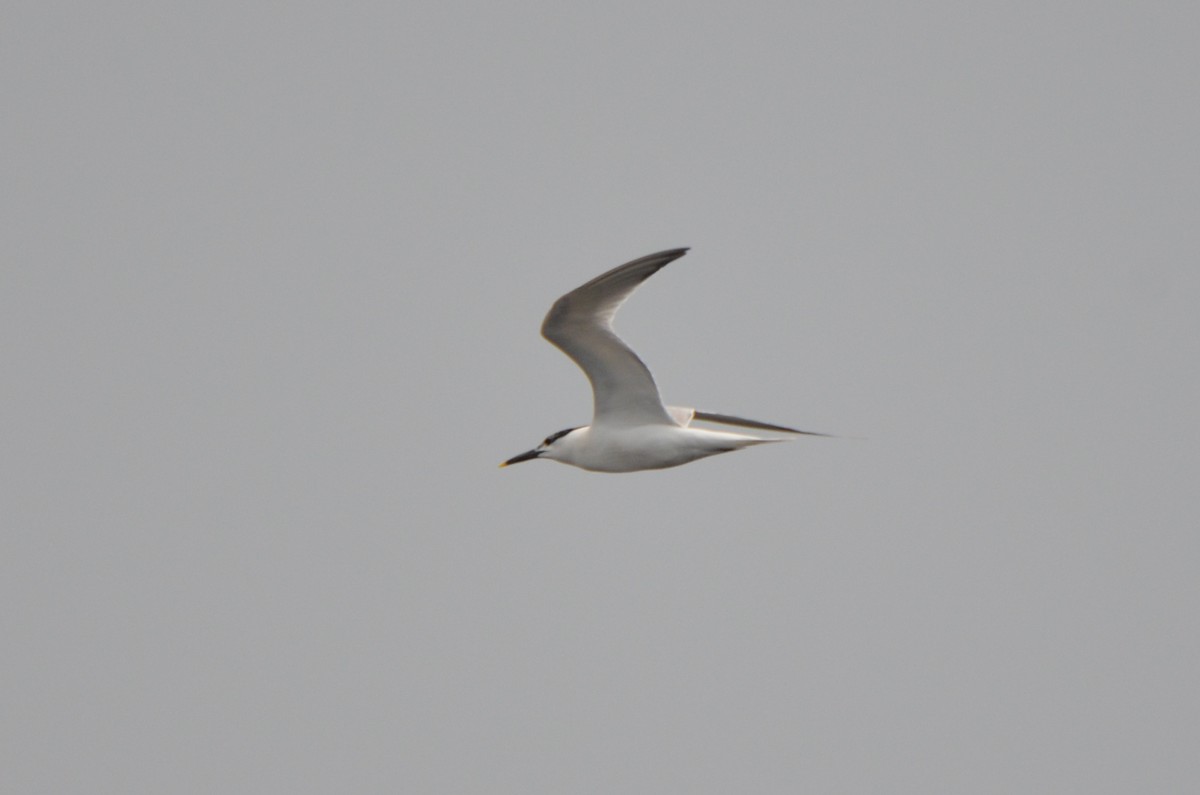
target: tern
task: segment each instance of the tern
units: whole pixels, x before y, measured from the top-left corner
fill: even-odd
[[[826,436],[822,434],[722,414],[664,405],[650,370],[629,346],[617,336],[611,323],[616,312],[640,284],[668,264],[684,255],[689,248],[677,248],[641,257],[606,272],[556,300],[543,321],[541,334],[582,368],[593,388],[594,411],[591,425],[565,429],[547,436],[541,444],[502,463],[501,467],[536,459],[546,459],[592,471],[616,473],[669,468],[710,456],[762,444],[788,440],[780,437],[764,438],[737,433],[690,427],[693,420],[779,433]]]

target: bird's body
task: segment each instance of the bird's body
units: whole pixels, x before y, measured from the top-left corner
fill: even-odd
[[[705,457],[754,445],[785,440],[759,438],[741,434],[663,424],[612,427],[601,424],[574,429],[551,445],[540,456],[597,472],[623,472],[670,468]]]
[[[693,419],[792,434],[824,435],[729,416],[664,405],[649,369],[613,331],[611,320],[622,303],[642,281],[688,251],[685,247],[643,257],[607,272],[556,300],[543,323],[542,334],[580,366],[593,384],[594,414],[592,425],[560,431],[546,438],[539,447],[505,461],[502,466],[541,457],[593,471],[622,472],[669,468],[709,456],[755,445],[786,440],[689,427]]]

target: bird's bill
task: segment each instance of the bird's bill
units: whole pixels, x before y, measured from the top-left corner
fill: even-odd
[[[541,455],[539,451],[535,449],[522,453],[507,460],[500,464],[501,468],[514,464],[538,458]]]

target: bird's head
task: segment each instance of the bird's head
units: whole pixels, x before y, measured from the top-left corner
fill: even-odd
[[[567,438],[575,431],[581,430],[577,427],[562,430],[554,433],[544,439],[542,443],[533,449],[513,457],[500,464],[502,468],[509,465],[539,458],[545,458],[551,460],[558,460],[561,454],[571,443]]]

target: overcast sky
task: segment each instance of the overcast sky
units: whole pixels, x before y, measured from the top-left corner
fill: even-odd
[[[8,3],[2,39],[0,385],[0,769],[11,793],[1112,793],[1189,791],[1200,777],[1200,588],[1197,584],[1200,406],[1200,14],[1193,3],[478,3]],[[500,470],[497,463],[590,416],[588,382],[537,330],[556,296],[631,258],[674,246],[692,246],[626,303],[616,326],[653,369],[666,401],[848,436],[772,445],[660,472],[604,476],[542,461]]]

